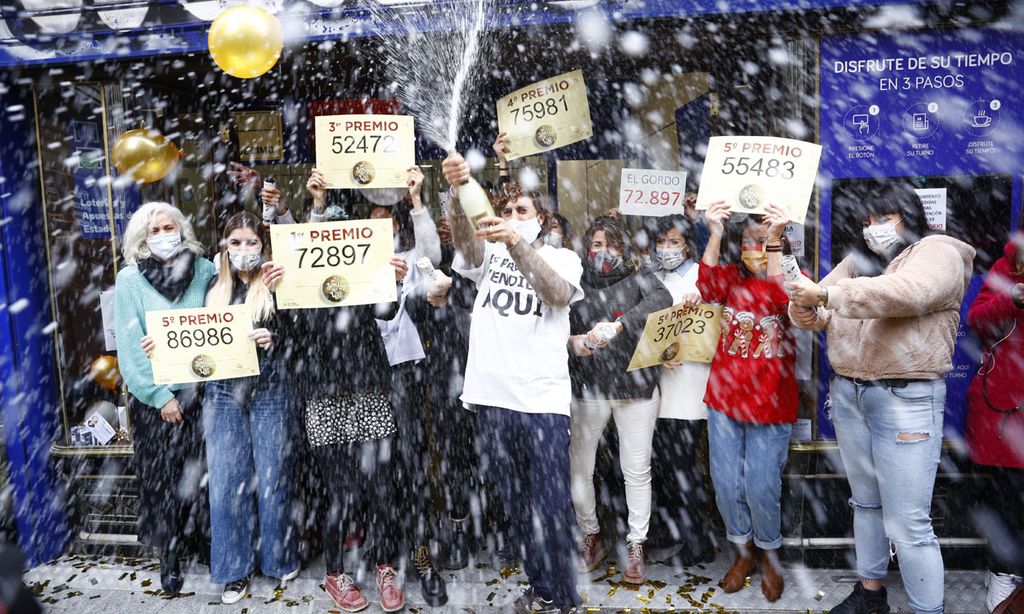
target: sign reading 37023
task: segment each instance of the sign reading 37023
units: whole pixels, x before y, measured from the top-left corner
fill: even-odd
[[[507,140],[510,150],[506,157],[511,160],[561,147],[593,136],[586,88],[581,70],[577,70],[535,83],[515,91],[497,101],[498,130],[507,134]]]
[[[696,206],[700,210],[706,210],[713,202],[726,201],[735,213],[762,214],[768,204],[778,205],[788,212],[789,219],[803,223],[814,185],[821,153],[821,145],[790,139],[768,137],[711,137],[702,173]]]
[[[695,305],[679,305],[649,314],[644,330],[626,371],[648,367],[669,362],[695,361],[708,363],[713,360],[721,333],[722,307],[701,304]]]

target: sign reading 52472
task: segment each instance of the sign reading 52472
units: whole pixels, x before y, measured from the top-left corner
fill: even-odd
[[[803,223],[814,186],[821,150],[821,145],[790,139],[767,137],[711,137],[702,173],[696,206],[700,210],[706,210],[712,203],[725,200],[735,213],[762,214],[768,204],[778,205],[788,212],[790,220]]]
[[[405,187],[407,178],[407,169],[415,163],[414,138],[414,119],[409,116],[387,115],[334,115],[315,117],[316,160],[317,168],[323,172],[330,188],[378,188]]]

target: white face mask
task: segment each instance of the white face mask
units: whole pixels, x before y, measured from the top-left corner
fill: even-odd
[[[163,233],[147,237],[147,245],[151,254],[159,260],[166,261],[177,255],[183,250],[182,240],[180,232],[174,232],[172,233]]]
[[[873,224],[863,229],[863,235],[868,248],[879,256],[884,256],[893,245],[899,241],[899,236],[896,230],[896,223],[890,222],[889,223]]]
[[[685,260],[685,257],[683,248],[660,248],[656,250],[656,254],[659,264],[664,270],[673,271],[679,267]]]
[[[509,220],[508,225],[514,230],[520,234],[527,244],[532,244],[537,238],[541,231],[541,224],[538,216],[528,220]]]
[[[262,263],[262,252],[258,250],[228,250],[228,254],[230,263],[236,270],[247,272],[251,271],[259,267]]]
[[[563,236],[556,232],[550,232],[544,237],[545,244],[555,248],[559,248],[563,247]]]

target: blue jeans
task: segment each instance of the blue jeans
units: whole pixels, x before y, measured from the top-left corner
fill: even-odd
[[[757,547],[766,550],[778,549],[782,545],[781,528],[781,506],[782,472],[788,458],[791,424],[761,424],[736,421],[718,410],[710,409],[708,417],[710,470],[715,490],[717,506],[726,526],[728,540],[735,544],[745,544],[752,540]]]
[[[891,544],[896,553],[911,609],[917,614],[943,612],[943,562],[930,517],[932,494],[941,451],[944,407],[946,391],[943,379],[914,381],[904,387],[866,386],[838,376],[831,381],[832,416],[843,464],[852,492],[850,503],[854,510],[854,530],[858,573],[862,578],[879,580],[886,578]]]
[[[259,552],[259,568],[264,575],[279,578],[298,568],[297,535],[291,524],[291,488],[289,472],[293,446],[297,443],[294,396],[290,386],[281,381],[266,381],[261,377],[209,382],[206,387],[203,418],[207,447],[212,538],[211,559],[211,582],[228,583],[246,577],[255,571]]]
[[[575,542],[574,537],[575,517],[571,497],[569,452],[570,416],[554,414],[531,414],[493,407],[479,407],[477,423],[477,437],[481,471],[490,479],[505,508],[505,515],[510,520],[512,541],[525,551],[523,558],[527,575],[536,596],[551,601],[558,607],[571,607],[579,604],[580,600],[576,588]]]

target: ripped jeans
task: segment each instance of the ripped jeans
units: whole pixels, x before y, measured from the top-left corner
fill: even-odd
[[[943,563],[930,516],[933,489],[940,456],[946,391],[944,379],[907,381],[905,386],[865,385],[837,375],[831,382],[832,417],[843,463],[851,489],[858,574],[863,578],[880,580],[886,578],[891,545],[897,556],[910,607],[917,614],[943,612]]]

